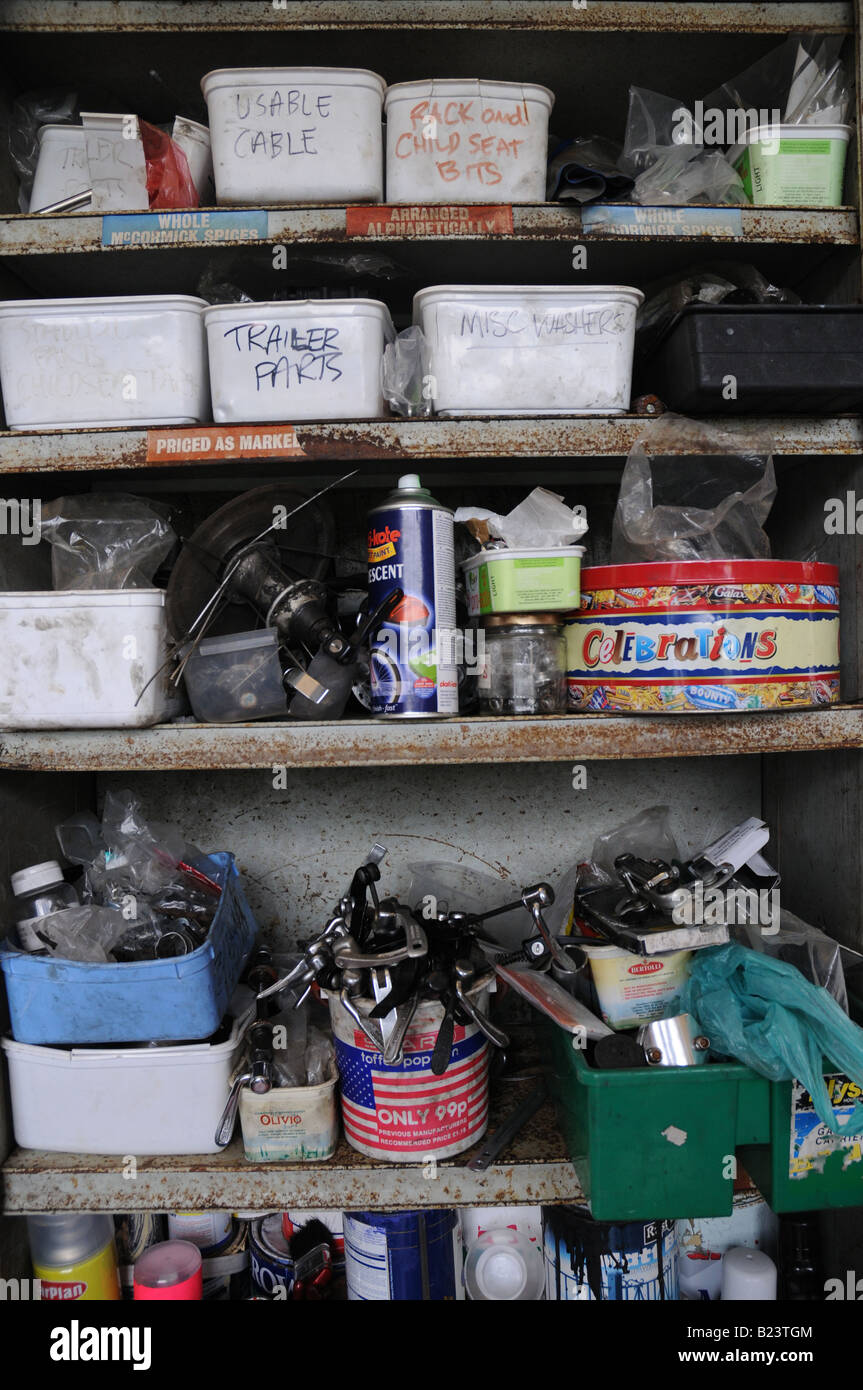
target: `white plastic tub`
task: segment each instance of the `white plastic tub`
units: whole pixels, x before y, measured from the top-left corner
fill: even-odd
[[[542,85],[465,79],[434,79],[396,84],[387,88],[385,103],[387,122],[386,149],[386,196],[389,203],[540,203],[545,202],[548,126],[554,95]]]
[[[87,428],[127,424],[148,425],[197,424],[210,418],[205,343],[201,312],[206,302],[186,295],[156,295],[4,301],[0,303],[0,380],[8,425],[10,429]]]
[[[381,202],[383,197],[382,103],[386,84],[378,74],[364,69],[317,67],[219,69],[205,75],[200,84],[208,107],[217,200],[222,205],[251,204],[261,206],[297,203]]]
[[[335,1094],[338,1077],[334,1074],[330,1080],[318,1085],[299,1087],[275,1087],[265,1094],[259,1095],[244,1087],[240,1094],[239,1110],[245,1155],[252,1162],[286,1161],[290,1162],[327,1160],[334,1154],[337,1145],[339,1128]]]
[[[228,1095],[231,1073],[241,1058],[240,1023],[235,1021],[229,1040],[218,1044],[201,1043],[161,1046],[66,1048],[26,1045],[4,1037],[1,1044],[8,1063],[14,1137],[19,1146],[62,1152],[111,1155],[198,1154],[219,1152],[213,1137]]]
[[[841,205],[842,201],[845,164],[852,127],[845,125],[782,124],[753,128],[743,143],[732,150],[729,157],[741,176],[746,194],[755,205],[803,206],[822,207]]]
[[[216,422],[302,421],[378,418],[385,412],[380,378],[384,345],[393,339],[394,331],[387,306],[376,300],[353,299],[349,300],[310,300],[212,306],[204,311],[212,388],[213,417]]]
[[[0,676],[0,729],[29,729],[147,727],[166,717],[169,697],[164,672],[146,685],[165,662],[167,638],[163,590],[154,589],[102,591],[36,591],[0,593],[0,650],[4,654]]]
[[[629,409],[636,312],[644,297],[640,290],[625,286],[472,286],[442,285],[421,290],[413,300],[414,323],[420,325],[427,340],[436,414],[453,417],[581,414],[594,415],[619,414]]]
[[[90,189],[91,183],[86,151],[86,133],[82,125],[64,124],[47,124],[40,128],[37,135],[38,155],[30,201],[29,212],[34,213],[57,202]],[[91,205],[88,200],[85,209]]]

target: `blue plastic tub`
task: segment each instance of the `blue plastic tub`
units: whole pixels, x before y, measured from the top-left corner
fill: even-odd
[[[245,898],[233,855],[217,852],[210,857],[223,892],[206,942],[186,956],[144,962],[91,964],[35,956],[0,941],[0,966],[5,977],[12,1033],[17,1042],[32,1044],[106,1044],[124,1042],[195,1040],[206,1038],[218,1028],[253,944],[258,929]]]

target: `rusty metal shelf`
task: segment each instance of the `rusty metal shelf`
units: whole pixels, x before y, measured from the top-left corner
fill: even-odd
[[[231,428],[234,435],[282,435],[293,430],[301,453],[290,458],[291,472],[299,475],[306,463],[376,462],[464,459],[475,460],[625,458],[635,440],[652,427],[649,416],[627,415],[465,420],[383,420],[366,422],[291,424],[270,423]],[[147,457],[147,430],[139,428],[28,432],[0,431],[0,473],[63,473],[83,470],[213,468],[236,461],[237,455],[220,455],[215,459],[190,451],[164,454],[156,463]],[[856,455],[863,453],[863,415],[758,419],[759,427],[770,431],[776,456]],[[752,420],[727,418],[708,422],[733,434],[751,432]],[[284,450],[274,449],[271,454],[257,453],[255,458],[284,460]],[[178,440],[197,434],[194,426],[177,431]]]
[[[343,244],[486,241],[500,244],[580,240],[586,244],[608,242],[663,242],[729,245],[803,245],[852,246],[858,243],[857,213],[852,206],[832,209],[741,207],[741,235],[721,231],[709,237],[696,229],[689,237],[672,221],[665,227],[652,227],[649,236],[639,230],[608,226],[583,228],[580,209],[556,204],[514,205],[512,233],[496,231],[488,236],[393,230],[372,236],[352,237],[347,233],[345,207],[328,206],[268,208],[266,236],[251,241],[239,235],[233,239],[221,230],[219,242],[210,244],[209,249],[283,244]],[[185,234],[168,227],[163,233],[165,241],[144,240],[133,246],[103,245],[102,213],[84,212],[51,216],[19,214],[0,216],[0,256],[26,256],[92,252],[105,253],[173,251],[200,248],[204,244],[171,239]],[[129,214],[138,221],[143,214]],[[231,210],[215,209],[222,215]]]
[[[82,33],[106,31],[117,33],[332,29],[375,30],[401,29],[526,30],[602,32],[615,31],[681,32],[692,33],[850,32],[854,23],[851,3],[810,1],[749,3],[745,0],[727,0],[725,4],[681,3],[664,0],[591,0],[581,9],[563,0],[552,3],[535,0],[426,0],[283,0],[271,4],[256,0],[195,0],[134,0],[120,16],[113,0],[50,0],[5,0],[0,30],[42,33]]]
[[[207,725],[188,723],[137,730],[10,732],[0,733],[0,770],[131,772],[397,766],[443,766],[506,763],[698,757],[863,748],[863,705],[842,705],[818,710],[719,715],[647,716],[582,715],[484,719],[468,717],[432,721],[352,719],[324,722],[269,722],[261,724]]]
[[[321,1164],[247,1163],[238,1137],[220,1155],[138,1158],[133,1182],[123,1158],[57,1154],[38,1150],[14,1149],[0,1171],[0,1190],[4,1215],[51,1211],[160,1211],[183,1210],[388,1209],[450,1206],[551,1204],[584,1200],[581,1189],[548,1103],[529,1122],[497,1162],[484,1172],[473,1172],[466,1165],[476,1148],[456,1158],[432,1164],[383,1163],[359,1154],[342,1141],[333,1159]],[[504,1101],[491,1104],[491,1130],[526,1093],[524,1085],[508,1087]]]

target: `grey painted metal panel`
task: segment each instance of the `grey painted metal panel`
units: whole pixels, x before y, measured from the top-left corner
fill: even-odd
[[[760,761],[750,758],[730,758],[708,764],[692,761],[587,764],[585,789],[574,790],[571,765],[535,764],[515,767],[506,763],[504,751],[497,765],[452,768],[415,765],[397,769],[305,771],[288,773],[286,787],[274,787],[271,772],[210,772],[129,778],[122,773],[100,779],[100,789],[132,786],[153,818],[178,824],[205,850],[226,849],[237,854],[251,904],[262,928],[281,944],[319,931],[375,839],[389,848],[381,889],[407,894],[411,863],[434,859],[463,864],[500,879],[501,903],[517,898],[522,888],[544,878],[554,884],[565,870],[588,855],[596,835],[626,821],[639,810],[659,803],[672,806],[672,826],[683,851],[697,851],[739,820],[761,812]]]

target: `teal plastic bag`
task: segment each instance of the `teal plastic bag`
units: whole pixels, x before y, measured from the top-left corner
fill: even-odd
[[[824,988],[812,984],[793,965],[731,942],[724,946],[695,952],[689,977],[680,997],[680,1009],[693,1015],[715,1051],[734,1057],[773,1081],[797,1079],[807,1087],[820,1120],[832,1131],[838,1125],[823,1078],[823,1057],[863,1088],[863,1033]],[[838,1132],[849,1135],[863,1134],[863,1104],[858,1102],[852,1115]]]

